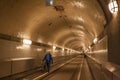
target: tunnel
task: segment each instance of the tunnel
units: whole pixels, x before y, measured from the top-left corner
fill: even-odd
[[[120,0],[0,0],[0,80],[120,80],[120,5]],[[45,66],[44,57],[48,51],[50,53],[53,59],[53,64],[50,65],[50,72],[46,72],[44,68]]]

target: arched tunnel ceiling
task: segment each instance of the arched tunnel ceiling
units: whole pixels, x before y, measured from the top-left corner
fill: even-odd
[[[82,45],[87,45],[85,46],[86,47],[92,43],[93,39],[101,34],[104,30],[104,25],[106,24],[106,20],[103,12],[97,0],[55,0],[54,6],[46,6],[45,1],[46,0],[0,0],[0,10],[1,8],[0,15],[0,27],[1,25],[0,33],[8,34],[11,35],[19,37],[26,38],[30,39],[34,41],[48,43],[56,44],[62,46],[79,50],[80,47],[83,47]],[[9,29],[7,32],[6,29],[9,28]]]

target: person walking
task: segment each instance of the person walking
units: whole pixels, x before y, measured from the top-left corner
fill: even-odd
[[[49,73],[50,69],[51,63],[53,63],[53,59],[51,53],[49,52],[48,51],[44,57],[43,61],[45,61],[45,67]]]

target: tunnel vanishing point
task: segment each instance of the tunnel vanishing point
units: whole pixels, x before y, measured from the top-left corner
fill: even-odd
[[[109,74],[117,74],[119,78],[120,76],[120,22],[120,0],[0,0],[0,78],[2,78],[21,73],[25,71],[31,70],[41,66],[43,57],[47,51],[50,51],[56,62],[57,62],[58,58],[62,60],[65,57],[67,61],[66,55],[68,57],[72,56],[85,54],[87,56],[88,60],[88,65],[91,66],[93,65],[89,65],[89,59],[95,60],[97,61],[111,73]],[[107,80],[120,80],[120,78],[118,79],[112,79],[108,77],[109,79]],[[117,70],[119,72],[114,72]],[[105,71],[102,68],[103,72]]]

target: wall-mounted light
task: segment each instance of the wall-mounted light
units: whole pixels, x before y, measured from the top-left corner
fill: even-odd
[[[91,46],[87,47],[90,49],[91,49]]]
[[[62,51],[64,51],[64,48],[62,48]]]
[[[46,5],[49,6],[53,6],[54,2],[54,0],[44,0],[46,1]]]
[[[93,43],[96,44],[98,40],[98,38],[94,38]]]
[[[27,45],[31,45],[32,43],[32,41],[27,39],[23,39],[23,44]]]
[[[53,45],[53,50],[57,49],[55,48],[57,47]]]
[[[109,9],[111,13],[117,13],[118,11],[118,5],[116,0],[110,0],[109,5]]]

